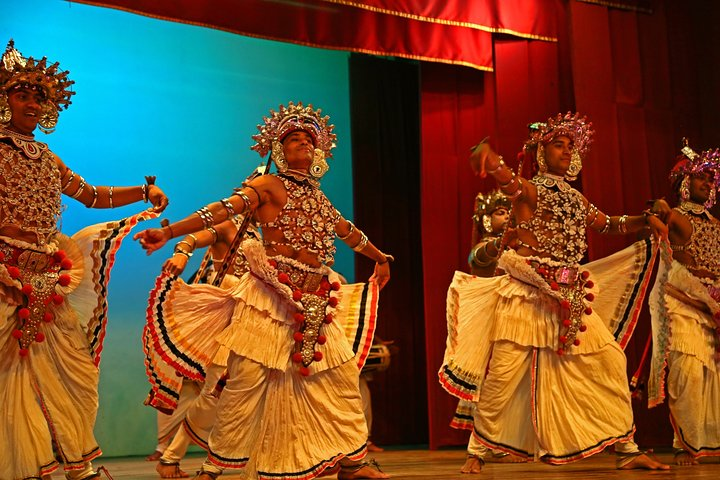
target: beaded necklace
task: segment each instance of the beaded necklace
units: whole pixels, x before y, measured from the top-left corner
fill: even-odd
[[[33,137],[22,135],[7,129],[0,128],[0,200],[0,226],[12,225],[37,235],[39,245],[45,245],[57,230],[57,223],[62,210],[60,173],[52,154],[45,144],[34,141]]]

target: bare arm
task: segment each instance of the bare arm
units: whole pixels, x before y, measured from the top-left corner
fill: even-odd
[[[60,171],[62,192],[84,204],[87,208],[111,208],[123,206],[142,201],[151,203],[157,212],[161,212],[168,206],[168,199],[162,190],[154,184],[155,177],[146,177],[146,183],[138,186],[127,187],[105,186],[97,186],[90,184],[80,175],[69,169],[56,155],[56,162]]]
[[[386,285],[390,278],[390,262],[395,259],[390,255],[386,255],[373,245],[362,231],[355,227],[352,223],[341,217],[336,227],[336,233],[340,239],[355,251],[367,257],[376,262],[373,275],[369,279],[375,281],[380,289]]]

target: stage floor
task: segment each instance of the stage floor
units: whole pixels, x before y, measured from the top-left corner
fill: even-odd
[[[383,470],[395,479],[422,479],[445,480],[455,479],[470,480],[560,480],[613,479],[632,480],[652,478],[693,480],[704,479],[717,479],[720,475],[720,464],[716,463],[687,467],[672,466],[671,471],[619,471],[614,468],[614,454],[599,454],[589,459],[564,466],[551,466],[540,463],[502,464],[487,464],[480,475],[464,475],[459,473],[459,469],[464,461],[465,454],[463,450],[442,450],[438,451],[418,450],[397,450],[393,449],[371,455],[381,466]],[[105,465],[114,479],[156,480],[160,477],[154,471],[155,463],[146,461],[142,458],[110,459],[101,458],[94,462],[96,466]],[[189,473],[194,473],[200,466],[204,457],[198,454],[194,454],[182,462],[182,468]],[[228,472],[220,478],[230,480],[237,480],[247,478],[240,474]],[[672,453],[660,453],[655,456],[666,464],[672,462]]]

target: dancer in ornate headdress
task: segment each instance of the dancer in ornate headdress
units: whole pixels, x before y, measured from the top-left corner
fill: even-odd
[[[219,346],[228,349],[228,378],[219,400],[216,423],[208,439],[208,458],[196,479],[209,480],[218,477],[225,468],[250,468],[260,479],[312,479],[339,465],[339,479],[389,477],[362,460],[366,455],[367,432],[359,393],[358,374],[372,343],[378,290],[390,280],[389,257],[376,248],[364,233],[340,215],[319,188],[319,180],[328,169],[327,161],[336,140],[328,120],[310,106],[290,104],[265,119],[253,147],[263,157],[269,152],[279,171],[253,180],[230,197],[201,208],[195,215],[161,229],[149,229],[135,236],[150,254],[162,246],[171,238],[214,225],[237,213],[250,213],[262,231],[263,242],[244,242],[241,246],[251,268],[234,288],[226,290],[208,288],[203,294],[207,301],[202,315],[167,326],[160,317],[155,321],[164,336],[152,346],[159,350],[153,369],[154,406],[173,408],[173,398],[170,372],[177,370],[189,378],[200,377]],[[337,236],[356,251],[377,262],[369,284],[340,285],[337,274],[331,270]],[[358,330],[351,346],[344,331],[350,327]]]
[[[480,193],[476,196],[474,208],[472,238],[472,248],[468,258],[471,274],[486,277],[494,275],[502,244],[502,236],[509,219],[510,209],[510,201],[501,191],[493,191],[486,194]]]
[[[707,210],[715,205],[717,192],[720,185],[720,150],[710,150],[697,154],[685,142],[680,159],[670,174],[673,186],[680,199],[679,205],[671,210],[664,200],[657,201],[654,208],[668,224],[671,253],[664,249],[663,259],[650,299],[653,328],[653,358],[648,386],[649,406],[654,407],[664,401],[666,374],[669,399],[670,419],[675,432],[673,444],[676,463],[682,465],[697,465],[699,457],[720,456],[720,265],[720,221]]]
[[[93,186],[67,167],[49,148],[33,137],[36,126],[47,133],[55,129],[59,112],[70,104],[72,82],[58,65],[23,57],[10,40],[0,62],[0,252],[0,409],[4,420],[0,428],[0,478],[11,480],[46,478],[62,464],[68,479],[86,479],[100,476],[92,469],[91,460],[101,454],[93,434],[98,404],[98,366],[105,332],[107,308],[107,279],[120,243],[138,221],[158,214],[146,212],[121,221],[87,227],[70,238],[59,232],[58,223],[62,211],[61,194],[65,194],[92,208],[111,208],[144,200],[153,202],[155,212],[163,211],[168,200],[149,176],[147,184],[135,187]]]
[[[481,279],[457,271],[448,294],[448,337],[444,363],[439,372],[441,384],[454,396],[475,402],[473,435],[483,447],[529,458],[535,456],[550,464],[562,464],[588,457],[615,443],[619,468],[667,468],[640,452],[632,440],[634,429],[623,347],[631,334],[647,284],[654,251],[649,242],[640,242],[608,258],[581,267],[580,262],[586,251],[586,227],[605,233],[631,233],[649,226],[657,236],[667,233],[664,224],[653,215],[611,217],[604,214],[567,183],[579,174],[593,131],[584,117],[568,114],[550,118],[547,123],[535,124],[525,148],[525,158],[536,162],[539,172],[530,181],[515,175],[486,143],[481,143],[473,153],[472,166],[482,176],[490,172],[513,203],[512,211],[517,227],[517,250],[505,250],[497,264],[507,275]],[[484,461],[481,455],[470,452],[464,471],[478,473]]]

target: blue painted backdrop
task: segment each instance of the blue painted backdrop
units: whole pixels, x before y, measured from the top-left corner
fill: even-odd
[[[144,182],[143,175],[155,175],[172,202],[164,215],[173,221],[184,217],[205,204],[228,195],[262,159],[249,149],[256,126],[270,109],[294,99],[312,103],[332,117],[339,143],[322,186],[327,195],[347,218],[352,218],[352,197],[347,53],[322,50],[243,37],[199,27],[167,22],[112,10],[54,0],[3,0],[0,30],[3,51],[8,38],[14,38],[17,47],[25,56],[46,57],[70,71],[77,92],[69,109],[61,114],[57,131],[51,135],[37,134],[67,165],[95,185],[136,185]],[[149,454],[155,447],[155,412],[142,404],[147,391],[140,340],[147,294],[164,260],[171,252],[171,245],[147,258],[137,243],[128,240],[119,251],[110,286],[109,328],[101,365],[100,404],[96,435],[106,456]],[[145,204],[110,210],[90,210],[67,197],[61,229],[69,235],[87,225],[132,214]],[[351,250],[339,244],[336,268],[350,279],[354,278]]]

